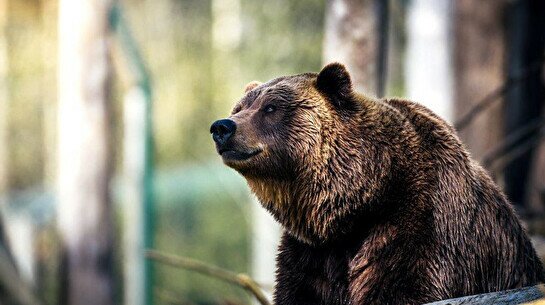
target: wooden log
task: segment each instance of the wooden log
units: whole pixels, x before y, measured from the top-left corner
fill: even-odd
[[[545,297],[545,285],[542,284],[534,286],[497,292],[457,298],[430,303],[427,305],[482,305],[486,304],[507,305],[521,304],[531,302]]]

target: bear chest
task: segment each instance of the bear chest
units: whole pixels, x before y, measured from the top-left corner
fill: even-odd
[[[280,268],[285,269],[280,273],[289,275],[285,278],[296,279],[296,283],[291,283],[286,286],[297,287],[297,298],[301,304],[306,304],[310,301],[314,304],[320,304],[343,305],[348,304],[349,296],[348,292],[349,270],[349,263],[353,257],[352,252],[346,248],[342,247],[330,247],[318,248],[302,245],[298,242],[297,245],[287,245],[288,250],[283,252],[286,256],[284,261],[286,264],[282,264],[283,258],[280,257]]]

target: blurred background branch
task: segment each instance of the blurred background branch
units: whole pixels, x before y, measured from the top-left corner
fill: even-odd
[[[259,286],[252,278],[245,274],[240,273],[236,273],[193,259],[177,256],[162,253],[157,251],[149,250],[145,255],[150,259],[179,268],[201,273],[211,277],[225,281],[239,286],[245,289],[253,295],[258,300],[261,305],[270,305],[271,303],[267,299],[262,290]]]
[[[543,60],[536,62],[525,68],[519,73],[517,73],[508,78],[501,86],[488,94],[481,100],[475,103],[474,105],[467,113],[454,123],[455,130],[462,130],[469,126],[474,119],[494,103],[500,101],[505,94],[515,86],[540,72],[543,67]]]

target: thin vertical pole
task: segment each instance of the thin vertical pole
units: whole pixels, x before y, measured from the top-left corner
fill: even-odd
[[[125,202],[127,218],[125,224],[125,256],[126,260],[125,271],[125,305],[153,305],[153,289],[154,275],[152,261],[145,258],[145,250],[154,248],[154,222],[155,216],[153,174],[154,170],[154,152],[152,98],[151,82],[143,59],[138,50],[137,45],[131,34],[128,26],[123,18],[121,9],[119,5],[115,5],[110,12],[110,25],[115,30],[132,79],[134,83],[125,96],[125,152],[124,156],[125,168],[126,198]]]

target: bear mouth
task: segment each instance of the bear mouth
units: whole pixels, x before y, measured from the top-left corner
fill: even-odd
[[[258,149],[247,151],[239,151],[229,148],[223,148],[218,151],[218,152],[222,157],[225,160],[230,160],[243,161],[251,158],[257,155],[263,151],[259,149]]]

